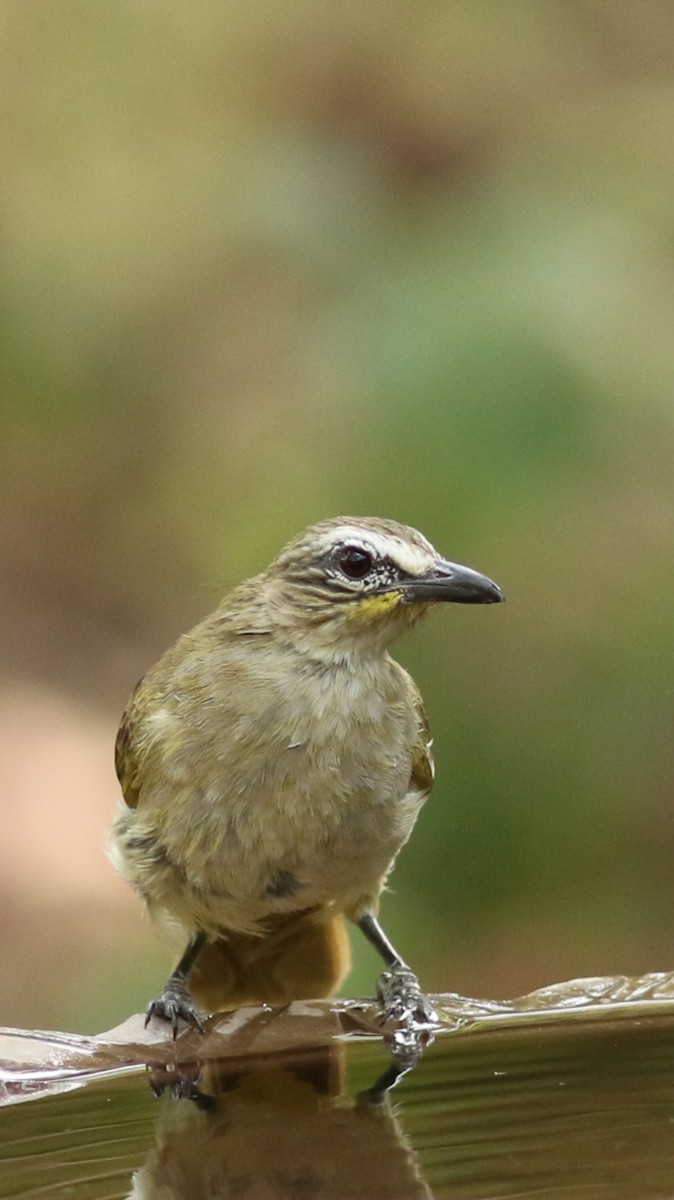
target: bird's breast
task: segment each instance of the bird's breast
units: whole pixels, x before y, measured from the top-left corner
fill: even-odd
[[[270,907],[317,902],[317,897],[359,887],[367,878],[380,879],[410,832],[421,800],[409,802],[409,782],[417,722],[401,670],[383,663],[357,670],[343,667],[317,671],[301,664],[253,678],[222,702],[182,708],[174,692],[171,704],[157,709],[147,731],[148,785],[142,809],[161,833],[161,846],[180,874],[203,895],[238,896],[247,902],[261,897]]]

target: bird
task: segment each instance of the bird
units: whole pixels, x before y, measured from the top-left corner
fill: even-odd
[[[390,644],[438,603],[493,604],[505,599],[497,584],[476,570],[444,559],[418,530],[389,519],[338,517],[315,523],[290,541],[266,569],[232,589],[213,612],[173,644],[133,690],[116,738],[115,763],[123,797],[111,832],[110,855],[117,870],[143,900],[151,916],[179,931],[185,949],[157,998],[149,1003],[145,1019],[169,1023],[174,1039],[183,1025],[204,1031],[203,1013],[235,1010],[245,1004],[285,1005],[294,1000],[331,996],[340,987],[351,965],[346,920],[358,926],[384,962],[377,990],[385,1020],[431,1020],[434,1012],[414,973],[391,943],[378,920],[379,900],[399,849],[406,843],[434,781],[432,743],[422,699],[413,679],[388,652]]]

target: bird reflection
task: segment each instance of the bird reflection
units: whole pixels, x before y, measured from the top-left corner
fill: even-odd
[[[346,1088],[343,1047],[337,1042],[321,1050],[242,1059],[215,1059],[149,1069],[150,1087],[163,1099],[155,1130],[155,1142],[145,1162],[135,1174],[129,1200],[204,1200],[224,1196],[245,1200],[392,1200],[428,1200],[431,1194],[421,1177],[416,1157],[405,1136],[389,1096],[390,1090],[415,1064],[410,1055],[393,1056],[388,1066],[368,1087],[354,1095]]]

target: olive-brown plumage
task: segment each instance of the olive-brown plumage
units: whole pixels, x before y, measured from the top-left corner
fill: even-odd
[[[423,999],[414,979],[375,921],[379,897],[396,854],[408,838],[433,779],[430,739],[421,699],[411,677],[386,653],[389,643],[437,601],[494,602],[503,597],[486,577],[443,560],[421,534],[398,523],[370,518],[340,518],[311,527],[288,545],[265,572],[234,589],[211,615],[178,640],[137,686],[124,715],[117,740],[116,762],[125,802],[113,830],[113,860],[154,914],[170,918],[189,936],[187,951],[150,1012],[176,1023],[180,1017],[198,1023],[191,998],[208,1008],[231,1008],[245,1002],[285,1003],[294,998],[331,994],[348,968],[348,946],[341,915],[358,923],[391,967],[389,1009],[419,1008]]]

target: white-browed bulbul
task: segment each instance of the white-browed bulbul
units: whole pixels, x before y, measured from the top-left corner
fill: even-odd
[[[430,1010],[415,978],[376,920],[380,894],[398,851],[408,838],[433,781],[431,743],[421,697],[412,679],[388,653],[389,644],[438,602],[495,603],[504,599],[497,585],[476,571],[444,560],[417,530],[385,519],[341,517],[314,525],[290,542],[266,570],[232,590],[214,612],[176,642],[136,687],[121,723],[115,758],[125,802],[115,822],[111,849],[116,866],[154,913],[171,919],[189,939],[181,960],[147,1013],[169,1021],[175,1035],[181,1019],[200,1029],[198,1006],[215,1012],[248,1003],[284,1004],[296,999],[330,995],[339,985],[350,965],[344,916],[357,924],[387,964],[379,986],[386,1017],[428,1016]]]

